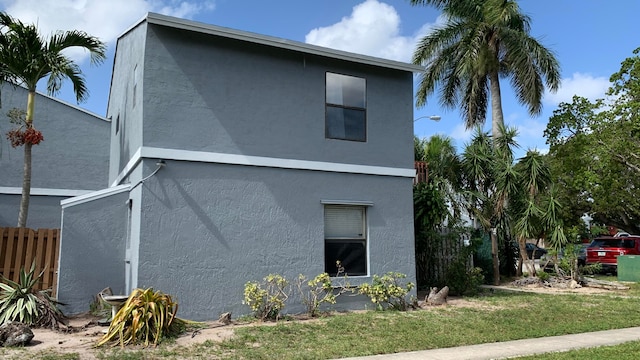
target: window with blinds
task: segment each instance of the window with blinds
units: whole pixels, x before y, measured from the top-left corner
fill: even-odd
[[[367,243],[366,206],[329,205],[325,205],[324,214],[325,252],[325,271],[331,276],[341,275],[356,276],[367,275]],[[339,274],[339,268],[344,272]]]

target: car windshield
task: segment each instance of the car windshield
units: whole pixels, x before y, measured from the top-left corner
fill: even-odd
[[[614,248],[634,248],[634,240],[626,239],[596,239],[591,243],[590,247],[600,247],[605,248],[609,247]]]

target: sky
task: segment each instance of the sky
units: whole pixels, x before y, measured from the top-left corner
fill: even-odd
[[[429,6],[411,6],[408,0],[327,0],[315,1],[291,0],[0,0],[0,9],[26,23],[35,23],[46,38],[56,30],[82,30],[101,39],[108,45],[108,58],[101,66],[90,66],[87,54],[77,51],[67,54],[79,63],[85,75],[91,98],[84,103],[77,104],[69,82],[65,83],[62,91],[55,97],[103,116],[106,112],[116,39],[149,11],[225,27],[410,63],[417,41],[444,21],[439,11]],[[523,13],[531,18],[531,34],[556,55],[561,67],[562,84],[557,93],[545,93],[542,114],[532,117],[514,98],[508,79],[501,81],[505,124],[517,128],[519,133],[517,140],[521,147],[515,155],[520,156],[528,149],[548,150],[543,133],[549,118],[560,102],[570,102],[575,94],[592,100],[605,97],[609,78],[640,44],[640,22],[636,19],[640,11],[640,1],[566,0],[519,0],[519,5]],[[460,150],[469,140],[473,132],[467,130],[458,111],[441,107],[438,95],[432,95],[425,106],[414,110],[414,133],[421,139],[437,134],[451,137]],[[428,120],[429,115],[440,115],[441,121]],[[489,131],[491,116],[488,112],[485,130]],[[46,86],[40,86],[37,90],[45,92]]]

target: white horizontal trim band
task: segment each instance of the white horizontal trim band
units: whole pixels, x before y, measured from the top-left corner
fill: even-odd
[[[148,147],[141,147],[141,156],[144,158],[154,158],[158,159],[203,162],[266,167],[333,172],[389,176],[415,178],[415,169],[399,168],[326,162],[277,158],[206,152]]]
[[[129,184],[121,185],[109,188],[91,192],[83,195],[74,197],[69,199],[62,200],[61,205],[63,209],[69,206],[77,205],[95,200],[127,191],[129,190],[130,186]]]
[[[71,197],[83,195],[91,192],[94,190],[84,190],[64,189],[42,188],[31,188],[30,194],[33,196],[50,196]],[[22,187],[0,187],[0,194],[15,195],[22,195]]]
[[[360,174],[414,178],[416,173],[414,169],[338,163],[288,159],[208,152],[173,149],[149,147],[140,147],[133,155],[129,161],[111,185],[112,187],[120,184],[140,162],[142,158],[148,158],[168,160],[188,161],[227,164],[305,170]]]
[[[132,156],[129,161],[114,181],[111,185],[113,187],[119,185],[130,173],[133,169],[137,166],[141,159],[141,148],[138,148],[137,150]]]

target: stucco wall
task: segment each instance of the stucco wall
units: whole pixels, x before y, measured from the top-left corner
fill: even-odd
[[[58,288],[58,300],[68,305],[63,307],[64,314],[73,314],[87,311],[94,296],[105,287],[111,287],[115,294],[123,294],[125,290],[125,246],[127,223],[127,201],[129,193],[125,191],[111,196],[75,205],[66,206],[63,211],[63,227],[61,237]]]
[[[61,227],[61,212],[60,201],[66,197],[48,196],[31,196],[30,199],[28,225],[35,229],[41,228],[58,229]],[[15,227],[18,221],[18,217],[21,195],[12,195],[0,194],[0,226],[7,227]]]
[[[108,106],[107,116],[112,119],[111,134],[111,160],[109,166],[109,184],[111,185],[118,175],[127,164],[131,157],[142,144],[142,115],[143,107],[141,106],[143,86],[143,75],[144,69],[143,64],[146,23],[142,23],[118,39],[116,55],[114,62]]]
[[[144,107],[144,146],[282,158],[396,167],[413,168],[412,73],[353,63],[207,35],[150,25],[146,41]],[[325,74],[328,71],[366,78],[367,98],[367,142],[359,142],[325,139]]]
[[[43,133],[44,141],[32,148],[32,174],[31,187],[42,189],[41,193],[59,195],[61,190],[97,190],[107,186],[109,151],[109,122],[102,118],[48,97],[36,94],[34,126]],[[0,194],[3,188],[16,190],[20,193],[23,177],[24,147],[12,148],[5,134],[12,127],[5,114],[12,108],[26,109],[27,91],[20,87],[12,87],[5,84],[2,88],[2,107],[0,111]],[[38,228],[50,227],[55,222],[59,228],[60,216],[59,204],[54,214],[49,212],[52,199],[42,199],[33,197],[27,223],[27,227]],[[7,209],[9,203],[16,204],[15,196],[10,196],[4,191],[8,201],[0,206],[0,226],[15,226],[17,222],[18,207]],[[8,223],[3,222],[6,217],[11,218]],[[55,201],[60,201],[59,197],[54,196]]]
[[[229,165],[169,161],[166,166],[142,185],[142,203],[138,287],[151,287],[172,294],[180,303],[180,316],[199,320],[216,318],[221,312],[232,311],[235,316],[250,313],[249,308],[241,304],[244,284],[251,280],[260,280],[269,273],[280,273],[293,280],[300,273],[312,277],[324,271],[324,220],[322,200],[344,200],[373,202],[367,211],[369,229],[370,275],[396,271],[408,274],[410,281],[415,281],[411,179],[403,178]],[[352,303],[348,307],[364,308],[365,303]],[[372,280],[353,277],[351,283]]]

